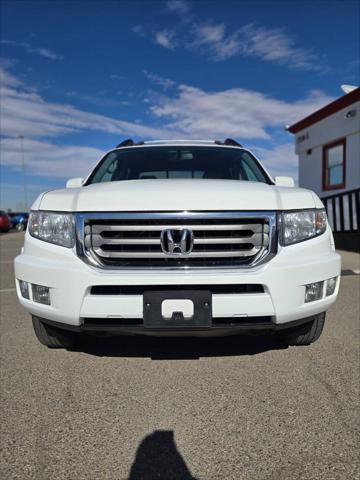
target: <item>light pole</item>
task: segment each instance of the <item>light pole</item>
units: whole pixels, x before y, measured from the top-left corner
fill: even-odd
[[[21,155],[22,164],[23,182],[23,188],[24,204],[24,208],[26,212],[28,208],[27,195],[26,175],[25,165],[24,146],[23,142],[24,138],[23,134],[18,136],[18,137],[20,141]]]

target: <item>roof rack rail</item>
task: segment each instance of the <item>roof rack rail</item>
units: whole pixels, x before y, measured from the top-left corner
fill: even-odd
[[[216,142],[211,140],[190,139],[165,139],[163,140],[152,140],[146,141],[143,143],[147,145],[158,144],[174,143],[185,144],[197,143],[204,144],[213,144]]]
[[[140,141],[136,143],[130,138],[125,140],[124,140],[116,146],[116,148],[132,146],[141,145],[161,144],[172,143],[188,143],[190,142],[206,144],[211,144],[231,146],[242,147],[242,145],[233,139],[228,138],[224,141],[214,140],[185,140],[181,139],[171,140],[160,140],[144,141]]]
[[[135,144],[133,140],[129,138],[130,139],[127,139],[123,141],[115,147],[117,148],[129,146],[134,146]]]
[[[233,139],[229,138],[227,138],[223,143],[224,145],[235,146],[242,147],[242,145]]]

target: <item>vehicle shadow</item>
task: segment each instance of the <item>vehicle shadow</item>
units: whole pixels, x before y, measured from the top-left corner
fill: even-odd
[[[288,348],[287,345],[274,337],[254,336],[237,336],[216,337],[208,338],[186,337],[157,337],[135,336],[91,337],[86,337],[79,346],[71,350],[101,357],[127,357],[150,358],[154,360],[170,360],[199,359],[202,357],[210,357],[233,356],[256,355],[271,350],[279,350]]]
[[[183,458],[177,449],[174,439],[174,431],[155,431],[143,439],[137,450],[135,459],[131,468],[128,480],[196,480],[196,478],[192,475]]]
[[[355,276],[360,274],[356,271],[348,269],[346,269],[341,271],[341,276]]]

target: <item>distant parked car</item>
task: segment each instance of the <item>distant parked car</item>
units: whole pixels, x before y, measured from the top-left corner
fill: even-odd
[[[6,213],[5,211],[1,211],[0,209],[0,232],[7,232],[10,230],[11,226],[11,222],[9,217]]]
[[[11,222],[11,228],[13,228],[19,231],[22,231],[26,229],[28,221],[29,214],[25,212],[18,212],[14,213],[10,213],[9,215]]]

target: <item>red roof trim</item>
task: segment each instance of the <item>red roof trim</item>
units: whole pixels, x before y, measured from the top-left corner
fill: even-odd
[[[356,88],[356,89],[349,93],[341,97],[317,111],[308,116],[296,123],[290,126],[288,129],[291,133],[295,134],[304,129],[325,118],[350,105],[360,100],[360,88]]]

